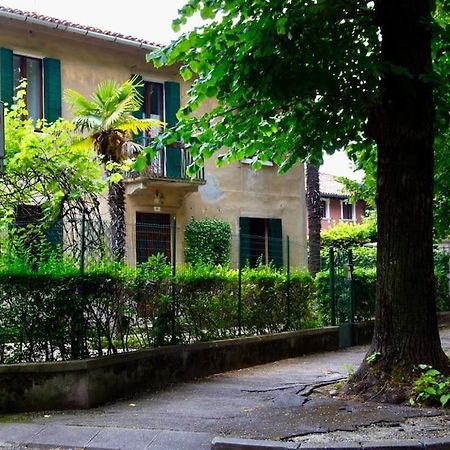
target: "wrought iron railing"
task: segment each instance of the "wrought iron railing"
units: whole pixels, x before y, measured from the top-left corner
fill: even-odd
[[[205,178],[203,168],[198,171],[193,179],[187,173],[187,168],[192,164],[193,160],[189,152],[179,145],[166,147],[159,150],[153,159],[150,165],[146,166],[142,171],[132,171],[124,173],[126,179],[146,178],[153,179],[178,179],[196,182],[203,182]],[[145,145],[148,145],[149,137],[144,137],[141,139]],[[137,155],[137,151],[131,156]]]

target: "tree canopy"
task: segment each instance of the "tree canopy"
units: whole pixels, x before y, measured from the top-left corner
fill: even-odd
[[[300,1],[276,0],[271,1],[215,0],[211,1],[191,0],[180,10],[180,16],[174,23],[175,30],[197,11],[210,22],[201,28],[185,34],[166,48],[151,54],[150,58],[158,65],[182,62],[181,74],[185,80],[193,79],[188,103],[179,113],[180,122],[176,130],[177,137],[185,141],[189,150],[199,162],[225,146],[226,150],[218,161],[232,161],[244,158],[253,158],[253,166],[258,169],[263,161],[274,160],[285,171],[300,159],[321,160],[322,151],[330,153],[353,142],[361,143],[366,140],[363,132],[368,108],[376,99],[379,74],[382,69],[379,58],[379,42],[376,24],[373,19],[373,2],[338,0],[332,2],[311,0]],[[199,118],[190,115],[208,97],[217,97],[217,106]]]
[[[207,21],[205,25],[185,34],[166,48],[153,53],[148,57],[158,65],[181,63],[180,73],[185,80],[192,80],[187,103],[179,112],[179,125],[161,135],[156,145],[164,145],[176,139],[184,141],[194,158],[194,165],[201,165],[205,159],[219,151],[218,164],[252,157],[254,168],[259,168],[264,161],[273,160],[283,172],[299,161],[320,162],[323,152],[332,153],[338,149],[350,147],[357,153],[376,143],[377,149],[377,200],[378,222],[377,301],[374,336],[369,352],[381,355],[373,365],[365,361],[354,377],[354,392],[364,392],[373,397],[383,395],[392,398],[389,386],[396,383],[398,372],[405,380],[412,375],[414,366],[424,361],[450,373],[450,363],[441,348],[437,326],[432,246],[433,140],[445,139],[448,127],[450,85],[449,44],[450,3],[443,0],[237,0],[188,0],[173,24],[176,30],[197,12]],[[216,106],[202,116],[194,114],[202,102],[209,97],[217,99]]]

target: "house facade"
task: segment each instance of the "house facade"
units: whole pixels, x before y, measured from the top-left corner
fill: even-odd
[[[244,161],[221,168],[216,167],[214,158],[208,161],[195,180],[188,178],[185,172],[191,158],[181,147],[175,147],[162,150],[150,166],[140,173],[126,174],[127,260],[132,265],[147,259],[153,253],[164,252],[171,260],[175,255],[178,262],[183,262],[184,227],[191,218],[217,217],[229,222],[232,228],[232,260],[237,262],[239,249],[246,259],[253,263],[258,259],[280,263],[285,257],[285,242],[288,236],[293,243],[290,262],[292,266],[306,265],[305,187],[303,166],[299,165],[283,176],[278,176],[276,166],[268,165],[256,172]],[[157,69],[145,62],[145,55],[158,46],[153,43],[32,13],[0,7],[0,99],[9,104],[19,79],[24,77],[28,80],[27,105],[32,118],[45,118],[52,121],[60,117],[71,119],[71,113],[63,99],[64,89],[71,88],[88,97],[100,82],[110,79],[122,82],[134,74],[142,78],[144,103],[137,115],[159,119],[174,126],[178,108],[185,103],[188,84],[181,80],[177,67]],[[102,213],[107,219],[108,211],[106,199],[101,197]],[[170,228],[176,220],[176,243]],[[202,110],[207,110],[212,104],[205,103]]]
[[[366,202],[359,200],[355,203],[349,202],[349,194],[345,190],[344,185],[338,181],[338,177],[324,173],[319,173],[320,184],[321,206],[321,228],[325,230],[330,228],[341,222],[352,223],[358,224],[362,222],[366,209]]]

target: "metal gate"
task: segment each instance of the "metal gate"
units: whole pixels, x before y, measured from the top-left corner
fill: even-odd
[[[329,250],[329,269],[330,291],[330,307],[331,325],[353,324],[355,320],[354,286],[353,271],[353,258],[352,249],[336,249],[331,247]]]

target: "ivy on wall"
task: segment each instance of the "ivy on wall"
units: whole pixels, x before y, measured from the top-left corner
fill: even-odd
[[[199,265],[203,264],[210,265],[227,265],[230,260],[231,229],[230,224],[220,219],[214,218],[199,219],[201,220],[192,219],[187,225],[185,231],[185,262],[194,265]]]

